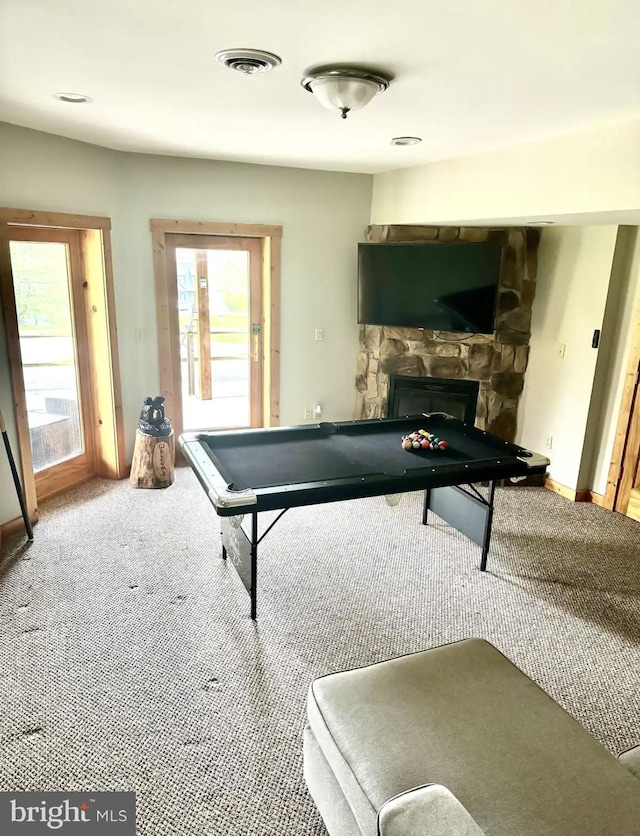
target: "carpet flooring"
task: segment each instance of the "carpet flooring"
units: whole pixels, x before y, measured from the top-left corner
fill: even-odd
[[[478,572],[479,549],[438,519],[426,529],[420,525],[420,495],[406,495],[395,509],[379,498],[290,510],[260,544],[257,625],[249,617],[249,599],[232,566],[220,559],[217,518],[190,469],[178,469],[175,484],[163,491],[134,490],[125,482],[95,481],[44,505],[31,547],[18,535],[6,542],[0,570],[0,790],[136,790],[139,836],[322,836],[326,833],[302,782],[301,740],[307,686],[315,676],[467,637],[480,635],[496,645],[615,753],[640,742],[640,525],[592,505],[572,503],[542,488],[499,488],[488,572]]]

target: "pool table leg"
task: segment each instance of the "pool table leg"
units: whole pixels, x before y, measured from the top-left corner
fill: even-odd
[[[482,553],[480,567],[480,571],[486,571],[487,561],[490,544],[491,533],[494,508],[494,501],[496,485],[496,480],[491,480],[489,487],[489,497],[487,503],[487,512],[484,536],[482,547]]]
[[[424,493],[423,509],[422,524],[424,525],[428,525],[428,515],[430,496],[430,490],[426,489]]]
[[[259,538],[258,537],[258,516],[257,512],[252,512],[251,517],[251,536],[250,541],[251,549],[250,564],[251,562],[250,575],[250,587],[251,615],[252,620],[256,621],[257,617],[257,554]]]

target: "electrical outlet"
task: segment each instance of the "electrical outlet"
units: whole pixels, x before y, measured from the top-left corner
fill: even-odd
[[[554,436],[550,435],[545,438],[545,448],[547,449],[551,449],[553,441],[553,437]]]
[[[323,341],[324,339],[324,329],[322,328],[316,328],[315,331],[315,340],[318,341]]]
[[[556,353],[558,358],[563,360],[565,356],[566,344],[560,342],[556,344]]]
[[[304,411],[304,420],[311,420],[312,418],[312,412],[311,408],[305,408]]]
[[[313,414],[316,419],[321,417],[322,413],[322,407],[319,403],[314,406]]]

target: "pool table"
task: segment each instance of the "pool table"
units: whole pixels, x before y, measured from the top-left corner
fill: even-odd
[[[221,519],[222,558],[230,557],[251,598],[251,618],[256,619],[258,545],[284,513],[292,507],[381,495],[395,495],[411,491],[426,490],[422,523],[427,524],[430,509],[482,547],[481,570],[485,571],[489,547],[496,480],[519,479],[544,472],[550,460],[441,413],[415,416],[246,430],[188,432],[180,435],[179,446]],[[402,437],[421,428],[448,442],[447,450],[403,450]],[[260,537],[258,534],[258,512],[278,510],[282,511]],[[488,484],[488,497],[472,484],[481,482]]]

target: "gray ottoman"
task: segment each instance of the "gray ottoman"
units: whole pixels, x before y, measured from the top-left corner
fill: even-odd
[[[640,836],[640,780],[631,772],[638,767],[637,750],[626,754],[624,766],[550,697],[489,643],[480,639],[471,639],[357,669],[328,675],[312,682],[308,696],[308,720],[304,742],[304,768],[306,782],[331,836],[503,836]]]

